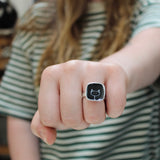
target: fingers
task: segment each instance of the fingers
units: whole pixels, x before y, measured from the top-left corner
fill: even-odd
[[[61,72],[57,72],[61,70],[60,69],[58,65],[53,66],[55,67],[49,67],[46,69],[44,71],[41,78],[41,82],[38,101],[38,108],[42,124],[45,126],[49,127],[53,127],[55,128],[59,126],[61,121],[60,119],[59,100],[59,84],[58,80]]]
[[[55,141],[56,135],[55,129],[64,129],[68,128],[77,129],[82,129],[86,128],[91,124],[100,124],[105,120],[107,111],[108,116],[114,118],[120,116],[123,112],[126,100],[126,76],[124,73],[123,69],[118,66],[114,65],[107,64],[102,64],[97,62],[77,61],[70,61],[63,64],[56,65],[49,67],[43,72],[41,80],[40,93],[39,91],[38,111],[35,115],[32,122],[32,128],[34,133],[40,137],[49,144],[51,144]],[[100,83],[105,85],[106,94],[105,101],[90,101],[85,98],[82,98],[82,93],[85,92],[87,85],[92,82]]]
[[[75,68],[74,64],[70,64],[70,65],[65,67],[65,73],[62,77],[60,81],[60,106],[62,123],[66,126],[70,128],[77,129],[83,129],[88,127],[88,124],[84,121],[82,103],[82,89],[81,80],[81,76],[79,76],[79,72],[76,72],[78,71],[73,68]]]
[[[37,111],[34,116],[32,120],[31,127],[31,131],[32,129],[33,134],[40,138],[46,143],[50,145],[54,143],[56,139],[56,130],[52,128],[44,126],[41,122],[40,120],[40,116],[38,111]]]
[[[114,118],[119,117],[122,113],[125,107],[126,101],[126,85],[127,87],[126,81],[126,77],[125,72],[119,67],[121,66],[112,65],[108,67],[109,72],[108,73],[108,78],[107,76],[105,82],[106,90],[106,107],[107,115],[110,117]]]

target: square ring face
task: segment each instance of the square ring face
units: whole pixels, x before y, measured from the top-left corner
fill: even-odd
[[[104,100],[105,96],[105,86],[103,84],[99,83],[90,83],[87,85],[86,92],[86,98],[91,101],[100,101]]]

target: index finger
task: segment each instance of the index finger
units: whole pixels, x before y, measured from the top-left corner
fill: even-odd
[[[62,120],[60,120],[59,99],[59,85],[58,81],[60,74],[58,65],[56,65],[54,66],[48,67],[44,70],[42,74],[40,88],[38,100],[38,108],[40,116],[40,119],[43,125],[48,127],[52,127],[56,128],[60,122]]]

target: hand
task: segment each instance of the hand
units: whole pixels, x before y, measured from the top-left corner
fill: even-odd
[[[106,112],[109,117],[114,118],[120,116],[124,109],[126,101],[127,80],[127,76],[125,72],[119,65],[99,62],[95,62],[76,60],[72,60],[65,63],[51,66],[46,68],[42,74],[40,88],[38,103],[38,110],[33,118],[31,127],[34,134],[38,136],[43,139],[46,143],[51,144],[55,142],[56,136],[56,129],[63,129],[70,128],[74,129],[79,130],[87,128],[91,124],[99,124],[103,122],[106,117]],[[87,100],[86,98],[82,98],[82,93],[85,92],[86,85],[91,82],[96,82],[101,83],[105,85],[106,95],[105,100],[97,102]]]

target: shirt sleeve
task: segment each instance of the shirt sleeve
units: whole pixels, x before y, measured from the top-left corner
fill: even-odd
[[[6,115],[8,115],[24,119],[31,120],[37,108],[37,100],[36,95],[34,90],[34,86],[32,73],[32,69],[30,63],[28,59],[25,55],[25,51],[21,48],[23,48],[21,42],[21,36],[17,35],[13,43],[12,47],[12,51],[10,60],[8,64],[0,86],[0,113]]]
[[[134,13],[133,20],[134,26],[133,24],[133,29],[132,36],[133,36],[142,31],[146,29],[158,27],[160,27],[160,0],[139,0],[139,2],[138,2]]]
[[[135,10],[133,23],[134,23],[132,35],[131,37],[135,36],[137,34],[142,31],[146,29],[153,28],[159,28],[160,26],[160,0],[139,0],[139,3],[137,3],[137,9]],[[159,91],[160,91],[160,76],[153,85],[153,88]]]

